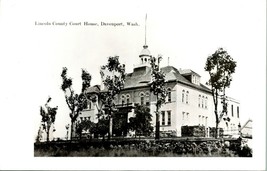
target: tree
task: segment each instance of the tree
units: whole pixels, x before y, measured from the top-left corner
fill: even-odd
[[[163,58],[160,56],[159,55],[157,59],[158,63],[156,63],[156,59],[155,57],[151,57],[150,62],[152,70],[151,76],[152,74],[152,81],[150,86],[150,90],[156,97],[156,112],[155,110],[156,116],[156,128],[155,139],[160,139],[160,133],[159,127],[160,129],[159,116],[159,111],[161,107],[165,102],[166,97],[167,95],[167,91],[165,85],[165,75],[160,69],[159,65],[160,61]]]
[[[45,107],[44,109],[41,105],[40,108],[40,114],[42,117],[42,125],[44,130],[46,131],[47,135],[47,143],[49,140],[49,135],[50,129],[52,124],[54,124],[55,120],[58,107],[57,106],[55,107],[51,107],[47,104],[51,101],[51,97],[49,97],[45,105]]]
[[[143,135],[147,136],[149,135],[153,132],[153,128],[151,124],[152,119],[152,115],[150,113],[150,108],[149,108],[145,106],[137,105],[134,111],[135,115],[134,117],[129,118],[129,126],[130,130],[135,131],[135,135]]]
[[[103,141],[105,139],[105,135],[109,132],[109,120],[105,117],[101,117],[97,120],[99,121],[93,126],[95,127],[93,127],[91,132],[98,137],[98,133],[99,134],[103,137]]]
[[[78,117],[82,110],[83,111],[87,106],[89,97],[86,95],[85,90],[90,87],[91,77],[91,75],[84,69],[82,69],[82,75],[81,73],[82,83],[82,88],[81,93],[77,94],[74,91],[72,87],[72,79],[67,77],[67,69],[65,66],[62,71],[61,76],[63,81],[61,87],[65,94],[65,99],[68,106],[70,110],[71,111],[69,115],[71,119],[71,132],[70,139],[72,139],[73,135],[74,128],[74,124]]]
[[[105,90],[100,93],[100,100],[104,106],[108,120],[109,120],[109,127],[108,140],[112,134],[112,118],[113,113],[117,110],[114,101],[115,96],[118,95],[123,88],[124,87],[125,75],[125,66],[124,64],[120,64],[118,55],[114,57],[109,57],[108,62],[106,65],[102,66],[100,72],[103,83],[105,87]],[[98,110],[101,111],[102,109]]]
[[[211,85],[211,89],[213,98],[214,105],[215,107],[214,112],[216,119],[216,125],[215,138],[218,138],[218,126],[220,122],[224,115],[227,115],[227,105],[225,91],[226,88],[229,87],[232,80],[232,75],[235,71],[236,65],[236,63],[228,53],[223,48],[219,48],[219,49],[215,51],[215,53],[208,57],[206,63],[204,70],[209,72],[210,78],[206,85]],[[218,103],[219,97],[221,98],[222,108],[222,112],[218,114]],[[227,120],[229,121],[228,117]]]
[[[80,140],[82,136],[82,132],[85,131],[89,131],[91,133],[93,126],[94,128],[94,123],[89,120],[83,120],[76,123],[76,132],[79,136]]]
[[[113,126],[112,130],[113,134],[115,134],[117,136],[126,136],[127,134],[127,115],[124,114],[126,113],[114,112],[113,117]]]

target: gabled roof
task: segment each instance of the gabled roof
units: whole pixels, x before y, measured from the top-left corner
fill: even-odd
[[[191,75],[193,73],[198,76],[200,77],[200,75],[192,70],[190,69],[182,69],[184,70],[179,70],[181,75]]]
[[[86,91],[86,93],[94,93],[98,94],[100,91],[100,85],[96,85],[89,87]]]
[[[175,67],[171,66],[167,66],[162,68],[161,67],[161,71],[165,73],[166,75],[165,74],[165,79],[168,83],[168,81],[172,81],[174,80],[189,84],[192,82],[189,81],[180,74],[180,73]]]
[[[252,121],[250,118],[243,126],[240,131],[241,131],[241,135],[244,137],[252,137]]]

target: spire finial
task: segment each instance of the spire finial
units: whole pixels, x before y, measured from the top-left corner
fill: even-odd
[[[147,15],[146,13],[145,22],[145,46],[147,46],[146,41],[146,27],[147,19]]]

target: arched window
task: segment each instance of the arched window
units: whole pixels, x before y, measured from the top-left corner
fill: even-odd
[[[201,95],[199,95],[198,100],[198,107],[201,107]]]
[[[141,105],[145,105],[145,97],[144,93],[140,93],[140,103]]]
[[[189,94],[188,90],[186,93],[186,104],[188,104]]]
[[[168,88],[167,91],[167,102],[171,102],[171,88]]]
[[[125,103],[125,96],[123,94],[121,97],[121,101],[122,107]]]
[[[162,116],[162,120],[161,124],[164,125],[165,125],[165,111],[161,111],[161,116],[162,114],[161,118]]]
[[[189,125],[190,119],[189,113],[187,113],[187,118],[186,119],[187,125]]]
[[[130,95],[128,93],[126,96],[126,100],[127,106],[130,102]]]
[[[146,106],[149,106],[150,104],[150,92],[147,91],[145,94],[146,98],[145,96],[145,102]]]
[[[202,108],[204,108],[204,96],[202,96]]]
[[[167,125],[171,125],[171,111],[167,111],[168,117],[167,115],[168,120],[167,121]]]
[[[88,106],[89,111],[91,108],[92,110],[92,105],[91,101],[89,101]]]
[[[208,98],[206,96],[205,103],[205,107],[207,110],[207,104]]]
[[[184,102],[185,90],[183,90],[182,93],[182,102]]]

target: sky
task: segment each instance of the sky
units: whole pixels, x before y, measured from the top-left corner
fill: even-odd
[[[109,56],[118,55],[121,62],[126,64],[126,72],[132,72],[134,65],[139,63],[139,55],[145,42],[145,17],[147,13],[147,42],[148,48],[153,56],[162,55],[163,59],[161,66],[171,65],[179,69],[191,69],[201,75],[201,83],[205,84],[210,76],[204,70],[205,63],[208,56],[215,52],[219,47],[223,47],[237,63],[236,71],[233,75],[231,86],[227,91],[228,95],[240,101],[240,108],[241,126],[249,119],[253,119],[253,132],[265,130],[266,80],[266,1],[256,0],[184,0],[176,1],[172,0],[162,1],[107,1],[103,0],[97,1],[23,1],[11,0],[9,1],[1,1],[0,16],[1,25],[0,29],[1,57],[0,71],[3,82],[1,86],[2,94],[0,98],[3,105],[0,128],[2,136],[14,139],[26,140],[33,142],[38,130],[41,118],[39,111],[40,105],[44,105],[49,95],[52,97],[51,106],[59,106],[55,124],[56,129],[55,136],[64,137],[66,133],[65,125],[70,123],[69,111],[64,98],[64,93],[60,88],[62,81],[60,75],[63,67],[68,67],[68,76],[73,77],[73,89],[78,93],[81,89],[81,68],[85,68],[92,76],[92,85],[100,84],[101,80],[99,72],[100,66],[106,64]],[[35,22],[81,22],[82,26],[45,26],[35,25]],[[105,22],[124,23],[125,27],[103,26],[83,26],[85,21],[98,23]],[[138,23],[138,26],[126,26],[126,22]],[[257,137],[255,133],[255,142],[266,136]],[[27,144],[27,148],[32,148],[32,144]],[[260,145],[265,144],[262,140]]]

